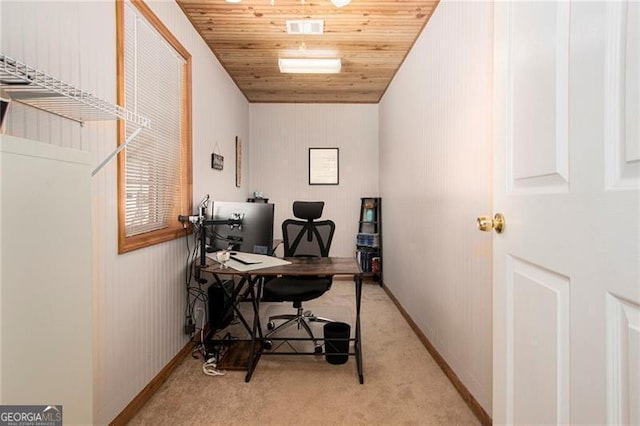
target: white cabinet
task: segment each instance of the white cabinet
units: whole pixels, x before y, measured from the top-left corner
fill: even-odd
[[[94,400],[94,284],[92,269],[91,176],[92,163],[88,153],[8,136],[0,134],[0,404],[63,405],[64,424],[92,424]]]

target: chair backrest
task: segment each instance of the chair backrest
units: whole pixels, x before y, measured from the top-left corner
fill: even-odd
[[[324,202],[308,202],[296,201],[293,205],[294,216],[304,220],[287,219],[282,224],[284,251],[284,257],[304,256],[309,257],[328,257],[335,228],[335,223],[330,220],[315,221],[321,216],[324,204]]]

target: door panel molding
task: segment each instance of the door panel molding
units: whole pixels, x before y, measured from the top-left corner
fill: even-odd
[[[640,188],[640,29],[640,4],[636,2],[608,2],[607,7],[605,61],[605,115],[604,119],[605,133],[605,187],[609,190],[624,190]]]
[[[507,390],[506,419],[507,424],[520,424],[549,423],[566,424],[570,423],[570,299],[569,278],[546,268],[509,255],[506,264],[507,326],[506,349]],[[533,406],[531,400],[537,401]]]
[[[640,306],[634,303],[618,297],[608,292],[606,296],[607,312],[607,418],[609,424],[640,424],[640,381]]]
[[[546,193],[569,192],[569,77],[570,3],[509,3],[508,18],[508,36],[511,42],[508,48],[508,61],[507,122],[508,130],[507,146],[508,156],[507,173],[508,193]]]

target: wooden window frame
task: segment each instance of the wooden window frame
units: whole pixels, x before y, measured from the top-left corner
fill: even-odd
[[[191,90],[192,86],[191,73],[191,55],[171,33],[160,20],[142,0],[129,0],[145,18],[184,59],[182,108],[181,177],[182,186],[180,191],[182,195],[178,205],[174,206],[175,223],[170,222],[167,228],[130,236],[126,236],[126,178],[125,155],[124,150],[118,154],[117,172],[118,214],[118,250],[120,254],[183,237],[185,233],[183,226],[177,219],[179,214],[189,214],[192,208],[192,135]],[[116,28],[117,82],[117,105],[124,105],[125,100],[124,43],[125,43],[124,30],[125,23],[124,18],[124,0],[116,0]],[[119,121],[117,132],[118,146],[125,142],[126,136],[125,121]]]

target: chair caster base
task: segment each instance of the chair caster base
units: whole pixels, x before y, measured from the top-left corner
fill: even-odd
[[[316,345],[314,348],[314,353],[317,355],[321,355],[323,353],[323,349],[321,345]]]
[[[273,346],[273,342],[270,340],[264,340],[262,343],[262,348],[266,350],[270,350]]]

